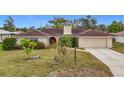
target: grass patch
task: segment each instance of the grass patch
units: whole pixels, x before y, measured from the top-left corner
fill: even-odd
[[[63,59],[64,61],[57,65],[54,65],[46,63],[46,61],[48,61],[56,55],[56,52],[54,48],[52,49],[46,49],[38,50],[34,50],[32,54],[33,55],[37,56],[38,54],[42,58],[36,61],[30,60],[27,61],[22,59],[25,57],[25,54],[23,50],[22,50],[4,51],[0,52],[0,76],[49,76],[50,73],[58,70],[69,69],[77,69],[77,70],[81,68],[89,68],[94,69],[100,72],[105,72],[107,76],[112,76],[112,75],[108,67],[101,62],[93,56],[91,54],[82,52],[77,52],[77,63],[76,65],[73,61],[74,57],[74,52],[72,50],[68,50],[68,56],[64,59]]]
[[[115,50],[116,51],[124,54],[124,44],[116,42],[113,42],[113,45],[112,50]]]

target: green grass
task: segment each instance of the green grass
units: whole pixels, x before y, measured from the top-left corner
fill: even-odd
[[[124,44],[116,42],[113,42],[113,46],[112,50],[115,50],[116,51],[124,54]]]
[[[55,49],[44,49],[40,50],[34,50],[32,53],[32,55],[38,56],[37,55],[41,56],[41,59],[37,61],[29,60],[22,60],[25,58],[25,54],[23,50],[4,51],[0,51],[0,76],[48,76],[49,74],[49,73],[62,69],[71,69],[88,68],[92,68],[102,72],[104,71],[108,76],[112,76],[112,75],[108,67],[102,63],[97,59],[95,57],[88,53],[81,52],[77,52],[77,63],[76,65],[73,61],[73,51],[69,50],[68,51],[68,56],[64,59],[63,59],[64,61],[57,65],[55,65],[47,63],[48,62],[56,55],[56,53]]]

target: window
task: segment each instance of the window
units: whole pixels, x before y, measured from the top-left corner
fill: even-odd
[[[38,41],[38,38],[33,38],[33,41]]]
[[[36,41],[34,42],[38,41],[38,38],[27,38],[31,40],[32,41]]]

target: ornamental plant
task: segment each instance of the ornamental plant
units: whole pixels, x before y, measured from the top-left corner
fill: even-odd
[[[36,43],[28,39],[23,38],[20,40],[20,44],[24,50],[25,54],[26,52],[27,58],[27,59],[31,59],[31,53],[34,48],[35,48],[36,44]]]

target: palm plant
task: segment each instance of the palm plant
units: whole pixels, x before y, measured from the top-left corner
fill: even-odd
[[[58,54],[61,55],[66,56],[67,54],[66,47],[71,47],[72,44],[71,39],[69,36],[65,35],[63,35],[63,36],[59,38],[58,45]]]
[[[27,56],[27,60],[28,59],[32,58],[30,56],[32,51],[36,45],[36,43],[28,39],[23,39],[25,38],[21,39],[20,44],[24,50]]]

